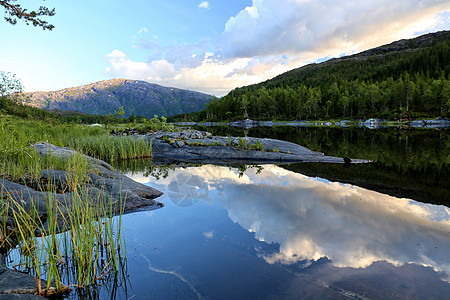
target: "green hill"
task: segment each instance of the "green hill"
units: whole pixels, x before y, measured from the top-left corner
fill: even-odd
[[[261,83],[236,89],[220,99],[214,99],[202,113],[201,118],[211,120],[240,119],[247,117],[254,119],[285,119],[354,118],[367,118],[372,117],[393,118],[403,115],[427,117],[449,116],[450,106],[450,84],[449,80],[450,68],[450,30],[425,35],[409,40],[402,40],[353,55],[329,60],[318,64],[311,64],[285,73]]]

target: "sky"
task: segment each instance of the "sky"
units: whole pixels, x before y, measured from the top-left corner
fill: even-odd
[[[0,21],[0,70],[16,74],[23,84],[26,91],[51,91],[116,78],[143,80],[161,85],[198,91],[222,97],[235,88],[263,81],[290,70],[311,63],[358,52],[401,39],[414,37],[426,33],[450,29],[450,0],[226,0],[128,0],[98,0],[60,1],[18,0],[22,6],[31,10],[43,5],[56,9],[56,15],[46,19],[56,27],[51,31],[45,31],[22,22],[15,25]]]

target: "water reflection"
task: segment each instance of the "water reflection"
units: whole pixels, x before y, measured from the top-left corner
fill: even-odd
[[[385,261],[398,266],[411,263],[431,267],[436,271],[444,271],[446,277],[450,272],[450,258],[447,253],[450,248],[450,211],[447,207],[424,204],[407,199],[400,199],[354,186],[308,177],[294,173],[273,165],[264,166],[264,170],[250,169],[242,173],[235,169],[224,167],[207,165],[200,167],[190,167],[171,170],[166,178],[154,179],[133,174],[133,179],[146,183],[150,181],[152,186],[165,192],[167,199],[180,206],[194,205],[199,201],[212,203],[216,200],[225,207],[231,220],[250,232],[260,241],[279,244],[279,250],[270,252],[262,252],[257,254],[270,264],[280,263],[287,265],[302,263],[304,267],[323,258],[330,260],[335,267],[365,268],[378,261]],[[205,232],[205,237],[213,237],[213,232]]]

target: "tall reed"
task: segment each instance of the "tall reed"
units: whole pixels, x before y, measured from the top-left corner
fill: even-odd
[[[151,145],[143,139],[137,139],[133,137],[129,137],[121,136],[123,137],[109,136],[90,136],[86,137],[65,139],[65,144],[72,148],[73,148],[80,152],[93,157],[105,160],[109,162],[117,160],[126,160],[130,159],[151,157],[152,153]]]
[[[52,192],[48,193],[47,204],[47,217],[45,225],[38,216],[36,208],[32,206],[29,211],[25,210],[21,204],[7,194],[1,196],[7,201],[3,201],[0,210],[6,215],[11,214],[15,225],[13,232],[8,235],[15,239],[18,246],[11,250],[11,257],[17,257],[9,266],[15,269],[28,272],[36,277],[37,289],[40,295],[48,295],[56,291],[63,291],[71,287],[82,288],[95,284],[109,273],[119,274],[126,258],[124,240],[121,230],[121,215],[124,209],[125,197],[114,202],[105,194],[95,197],[92,202],[92,196],[86,186],[76,188],[76,192],[70,193],[64,203],[59,202]],[[63,233],[59,233],[61,229],[57,220],[57,214],[63,218],[62,227],[71,229]],[[41,279],[45,279],[48,283],[44,288],[41,284]],[[42,232],[42,236],[35,236],[36,231]],[[3,224],[1,228],[7,228]],[[45,227],[45,232],[41,229]]]

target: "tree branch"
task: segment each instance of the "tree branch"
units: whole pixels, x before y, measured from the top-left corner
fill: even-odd
[[[17,23],[17,19],[25,19],[25,22],[28,26],[28,21],[33,23],[34,26],[39,26],[45,29],[51,30],[55,27],[46,21],[40,19],[38,16],[51,16],[55,15],[55,10],[54,8],[51,10],[44,6],[40,6],[38,11],[33,11],[29,13],[25,12],[28,10],[21,8],[19,4],[13,4],[9,2],[16,0],[0,0],[0,5],[4,7],[6,12],[9,14],[9,17],[5,17],[5,20],[13,25]]]

